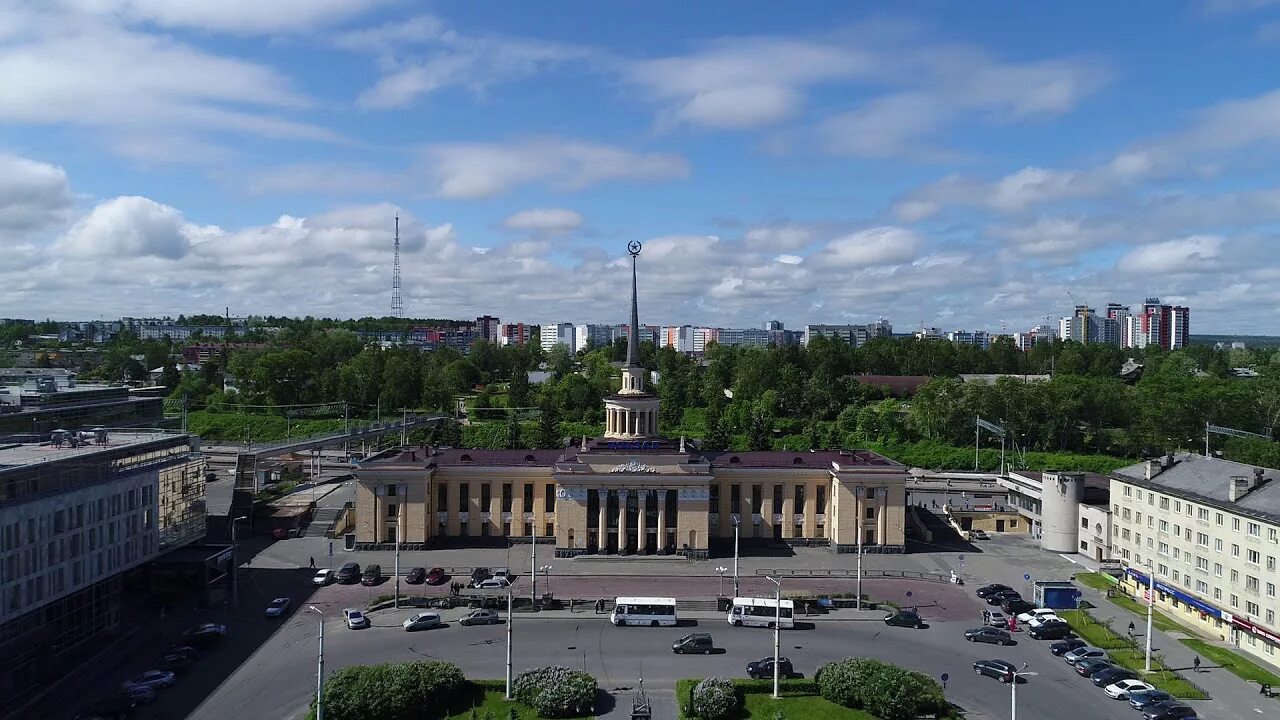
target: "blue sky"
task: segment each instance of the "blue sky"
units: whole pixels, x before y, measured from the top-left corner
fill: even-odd
[[[499,314],[510,322],[622,321],[625,242],[641,239],[645,322],[741,326],[776,317],[790,324],[890,320],[900,332],[921,326],[1024,330],[1081,302],[1138,304],[1149,294],[1192,306],[1193,332],[1280,333],[1280,175],[1275,171],[1280,121],[1280,0],[1042,4],[1021,2],[775,3],[418,3],[405,0],[294,0],[173,3],[163,0],[0,1],[0,200],[0,316],[83,318],[211,311],[359,316],[389,312],[391,217],[401,214],[406,313],[424,318]]]

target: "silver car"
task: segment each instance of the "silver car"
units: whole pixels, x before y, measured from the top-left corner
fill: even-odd
[[[459,620],[461,626],[497,624],[501,622],[497,612],[489,609],[479,609],[473,611]]]
[[[151,670],[142,673],[122,683],[122,688],[127,692],[139,687],[154,689],[166,688],[170,687],[174,684],[175,678],[174,673],[169,671]]]
[[[1064,661],[1070,665],[1074,665],[1085,659],[1107,659],[1108,655],[1105,651],[1099,648],[1090,646],[1085,646],[1068,652],[1063,655]]]

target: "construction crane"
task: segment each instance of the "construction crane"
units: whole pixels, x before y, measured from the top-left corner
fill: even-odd
[[[1082,310],[1083,326],[1080,333],[1080,342],[1086,345],[1088,341],[1089,319],[1089,309],[1087,305],[1079,303],[1075,298],[1071,291],[1067,290],[1067,294],[1074,304],[1076,309]],[[1075,315],[1073,311],[1073,320],[1075,319]]]

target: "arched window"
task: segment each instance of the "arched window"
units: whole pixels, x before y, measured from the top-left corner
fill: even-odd
[[[471,456],[468,454],[464,454],[459,458],[463,462],[471,462],[472,460]]]

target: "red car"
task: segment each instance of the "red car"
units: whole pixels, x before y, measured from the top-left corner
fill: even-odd
[[[426,575],[426,584],[434,586],[441,585],[450,580],[450,576],[443,568],[435,567],[429,570]]]

